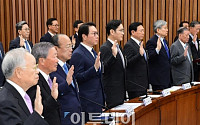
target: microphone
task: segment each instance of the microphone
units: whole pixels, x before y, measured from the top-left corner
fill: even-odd
[[[110,110],[108,107],[94,101],[79,95],[79,97],[92,103],[100,106],[104,108],[105,110],[106,108],[106,112],[108,109],[109,113],[109,116],[108,121],[112,121],[113,120],[113,116],[112,118]]]
[[[134,84],[140,87],[146,91],[146,95],[145,93],[146,96],[139,99],[139,101],[141,101],[146,98],[148,97],[147,92],[147,88],[145,88],[145,87],[138,84],[132,81],[127,80],[127,82],[133,83]]]

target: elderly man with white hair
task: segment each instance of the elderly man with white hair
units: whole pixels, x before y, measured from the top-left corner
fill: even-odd
[[[168,32],[167,22],[163,20],[158,20],[153,24],[154,31],[156,34],[151,38],[147,41],[146,48],[148,52],[149,58],[149,82],[152,86],[152,88],[154,91],[159,90],[161,90],[169,87],[171,83],[170,72],[170,55],[168,43],[165,38],[167,36]]]
[[[41,87],[37,86],[37,89],[35,101],[35,108],[33,108],[31,102],[30,98],[26,92],[30,87],[37,84],[39,77],[35,58],[27,51],[26,50],[22,48],[17,48],[19,49],[14,49],[8,52],[5,57],[2,64],[2,70],[6,78],[6,82],[4,86],[0,91],[0,125],[48,125],[48,123],[41,117],[43,110],[43,106],[41,101],[40,88]]]

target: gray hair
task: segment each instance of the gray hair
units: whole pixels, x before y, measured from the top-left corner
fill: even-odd
[[[163,20],[156,20],[158,21],[154,22],[153,28],[155,33],[157,33],[157,29],[159,28],[160,30],[162,26],[167,25],[167,22]]]
[[[38,43],[33,46],[31,54],[35,57],[36,61],[37,64],[39,62],[39,58],[46,58],[48,56],[49,50],[50,49],[55,46],[49,42],[42,42]]]
[[[27,65],[26,64],[25,55],[29,52],[23,48],[16,48],[18,49],[14,49],[6,53],[6,54],[3,60],[2,65],[2,70],[4,75],[7,79],[11,77],[13,75],[15,68],[19,67],[23,67]]]

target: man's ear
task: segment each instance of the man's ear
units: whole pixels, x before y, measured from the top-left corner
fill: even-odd
[[[45,58],[39,58],[38,63],[38,64],[45,65]]]
[[[112,29],[110,31],[111,36],[112,35],[116,32]]]
[[[133,30],[131,30],[131,35],[134,35],[135,31]]]
[[[18,79],[21,79],[23,76],[22,68],[18,67],[17,67],[14,72],[14,73]]]
[[[87,35],[83,34],[82,35],[82,39],[85,41],[87,39]]]

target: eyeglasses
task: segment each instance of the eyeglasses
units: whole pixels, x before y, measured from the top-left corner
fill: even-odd
[[[91,32],[93,33],[89,33],[95,36],[98,36],[100,34],[97,32]]]
[[[119,29],[121,30],[116,30],[121,32],[124,33],[124,29]]]
[[[38,64],[36,64],[33,68],[29,67],[20,67],[23,68],[30,68],[36,70],[38,69]]]
[[[75,45],[73,44],[67,44],[65,48],[67,49],[72,48],[74,48]]]
[[[21,30],[30,31],[32,30],[29,28],[26,28]]]
[[[52,25],[52,26],[59,27],[61,26],[57,24],[56,25]]]

